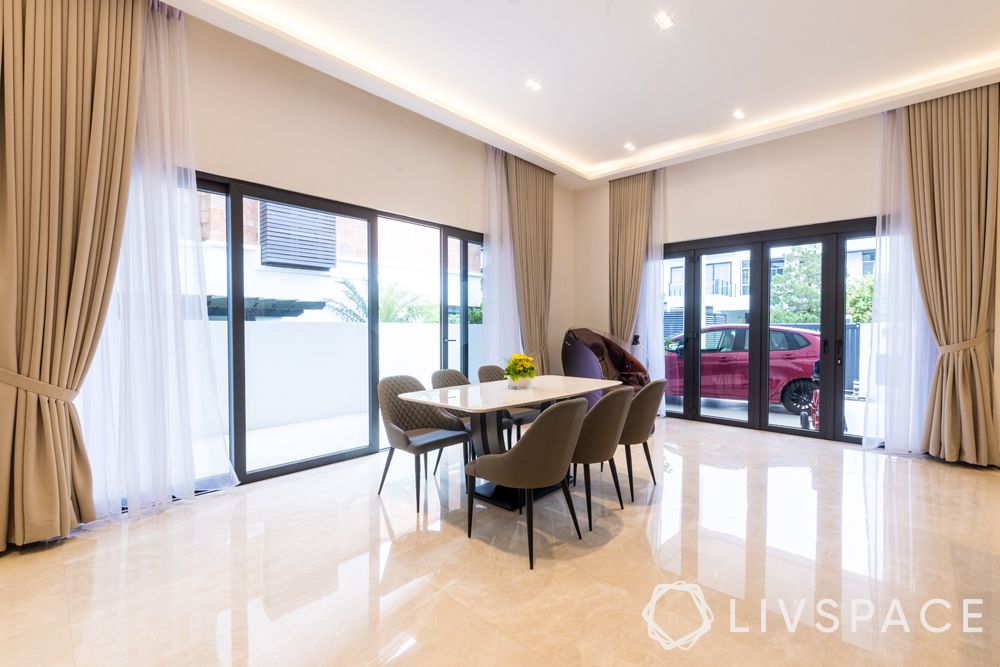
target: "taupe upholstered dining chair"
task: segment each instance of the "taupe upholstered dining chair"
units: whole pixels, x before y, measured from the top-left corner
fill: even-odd
[[[402,375],[386,377],[379,381],[377,391],[383,422],[390,446],[378,491],[380,495],[394,452],[398,449],[413,454],[415,458],[415,483],[418,514],[420,509],[420,463],[422,454],[424,461],[424,475],[427,476],[427,453],[452,445],[463,444],[464,460],[468,462],[468,447],[469,435],[459,420],[435,407],[403,400],[398,396],[404,393],[424,390],[424,385],[414,377]]]
[[[468,378],[460,371],[453,369],[441,369],[433,373],[431,378],[432,388],[437,389],[467,385],[471,384]],[[506,433],[508,449],[513,443],[512,438],[513,423],[504,411],[501,421],[500,426]],[[471,433],[471,417],[467,414],[456,411],[445,410],[446,413],[453,416],[461,421],[465,429]],[[438,451],[437,459],[432,474],[436,474],[444,449]],[[470,452],[466,455],[470,457],[474,454]]]
[[[559,403],[546,410],[519,442],[506,453],[481,456],[466,465],[468,500],[468,537],[472,535],[475,479],[480,478],[524,492],[527,524],[529,565],[532,570],[534,563],[533,540],[533,505],[534,491],[560,484],[579,539],[582,537],[566,478],[566,472],[578,438],[586,410],[586,400],[579,398]]]
[[[590,465],[607,461],[621,508],[624,508],[614,457],[617,450],[634,392],[630,386],[609,391],[593,405],[586,414],[572,458],[572,463],[583,465],[588,525],[588,529],[592,531],[592,503]]]
[[[635,396],[632,402],[625,422],[620,440],[620,444],[625,446],[628,478],[631,502],[634,502],[634,490],[631,451],[631,445],[642,444],[652,480],[656,485],[656,479],[651,458],[648,442],[654,431],[655,421],[657,413],[663,399],[666,381],[661,379],[652,382],[641,389]]]
[[[538,407],[520,407],[512,408],[507,411],[505,416],[509,418],[516,430],[516,435],[519,440],[522,435],[522,426],[535,421],[541,412]],[[500,381],[505,380],[504,370],[500,366],[492,365],[486,365],[478,368],[478,378],[480,383]],[[510,435],[508,432],[508,441],[510,441]]]

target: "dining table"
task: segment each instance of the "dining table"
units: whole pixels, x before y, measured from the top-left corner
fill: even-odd
[[[515,388],[505,380],[418,391],[400,394],[399,399],[433,406],[454,413],[469,415],[472,449],[475,457],[506,452],[502,428],[504,413],[513,408],[536,407],[543,410],[554,402],[595,393],[600,394],[613,387],[620,385],[621,381],[554,375],[541,375],[535,377],[527,388]],[[475,495],[482,500],[509,510],[517,509],[519,502],[518,490],[491,483],[485,483],[476,487]],[[536,497],[560,488],[557,484],[551,489],[536,491]]]

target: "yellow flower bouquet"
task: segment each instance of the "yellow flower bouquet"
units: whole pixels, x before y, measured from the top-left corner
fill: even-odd
[[[514,353],[508,360],[504,370],[504,375],[508,379],[508,383],[511,388],[520,389],[528,388],[531,384],[532,379],[536,376],[536,370],[533,357],[524,354]]]

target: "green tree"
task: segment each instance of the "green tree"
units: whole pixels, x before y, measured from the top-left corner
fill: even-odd
[[[848,283],[846,293],[846,310],[850,322],[858,324],[871,323],[872,315],[874,291],[874,275],[867,275],[859,278],[851,278]]]
[[[783,272],[770,278],[770,320],[772,324],[796,324],[819,323],[821,319],[821,275],[822,257],[819,245],[803,245],[793,247],[785,254]]]
[[[386,323],[436,323],[440,321],[439,307],[430,303],[418,295],[395,283],[379,286],[379,321]],[[345,322],[368,322],[368,286],[365,280],[353,281],[342,277],[338,282],[343,288],[343,294],[338,299],[328,299],[326,306]]]

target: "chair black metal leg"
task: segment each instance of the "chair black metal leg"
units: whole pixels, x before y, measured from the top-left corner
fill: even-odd
[[[533,489],[525,489],[526,501],[527,525],[529,560],[529,567],[533,570],[534,561],[533,546]]]
[[[434,468],[432,474],[436,476],[437,471],[441,460],[444,449],[443,448],[438,450],[438,454]]]
[[[429,468],[428,461],[428,454],[426,451],[423,455],[424,475],[425,481],[428,477],[428,472]]]
[[[519,514],[523,514],[523,509],[525,502],[524,495],[524,491],[519,489],[518,492],[518,510]]]
[[[574,488],[576,486],[577,474],[577,470],[578,466],[575,462],[573,465],[573,484]]]
[[[379,496],[384,485],[389,467],[394,453],[394,448],[389,448],[387,458],[384,468],[380,483],[378,490],[378,494]]]
[[[584,474],[585,490],[588,524],[588,530],[592,532],[592,511],[591,488],[591,481],[589,464],[583,464]]]
[[[611,474],[621,509],[624,509],[624,506],[621,492],[615,463],[613,458],[608,461]]]
[[[600,464],[600,470],[602,473],[604,468],[604,464],[602,461]]]
[[[474,494],[474,477],[466,475],[467,494],[468,516],[468,537],[471,538],[473,516]]]
[[[522,435],[522,424],[517,422],[516,427],[516,436],[519,441]]]
[[[634,493],[633,472],[630,445],[625,446],[626,455],[627,471],[631,503],[634,502]]]
[[[508,449],[512,447],[514,443],[513,438],[513,427],[508,427],[506,433],[507,441],[507,445]]]
[[[579,525],[567,480],[563,479],[561,483],[562,490],[572,518],[574,526],[578,535],[578,539],[582,539],[582,534]]]
[[[462,443],[463,453],[463,466],[462,470],[463,478],[468,478],[465,474],[465,468],[470,462],[470,455],[471,443]]]
[[[648,445],[648,441],[643,443],[645,455],[653,483],[656,485],[656,480],[653,465],[651,458],[651,454]]]
[[[417,514],[420,510],[420,467],[421,455],[417,453],[414,457],[415,465],[415,486],[416,492]]]

